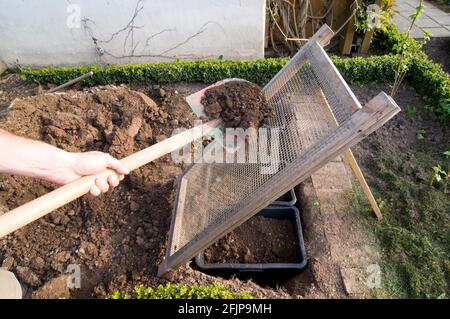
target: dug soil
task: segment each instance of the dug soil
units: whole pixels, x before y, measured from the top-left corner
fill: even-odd
[[[108,286],[113,281],[123,282],[139,279],[141,275],[154,274],[162,258],[167,231],[169,226],[174,193],[173,182],[182,169],[172,162],[168,155],[158,160],[132,172],[119,187],[97,198],[86,196],[61,208],[0,241],[4,266],[12,270],[23,269],[16,273],[23,284],[32,291],[51,278],[63,273],[69,264],[81,265],[84,278],[81,294],[101,296],[108,292]],[[173,98],[169,106],[162,101],[158,105],[144,93],[132,90],[124,86],[119,87],[110,86],[93,88],[83,91],[68,91],[62,94],[43,95],[16,100],[8,115],[0,121],[0,128],[16,134],[44,141],[71,152],[99,150],[121,158],[169,137],[175,125],[189,127],[193,119],[182,98]],[[0,180],[0,202],[3,212],[23,204],[52,190],[55,186],[48,183],[23,177],[1,175]]]
[[[202,98],[201,102],[205,108],[205,112],[209,117],[215,119],[220,118],[225,122],[225,127],[238,128],[242,128],[246,129],[250,127],[257,128],[267,122],[274,114],[274,110],[267,102],[259,86],[255,84],[245,81],[230,81],[218,86],[206,90],[205,94]]]
[[[289,220],[277,219],[260,216],[255,216],[205,250],[204,254],[206,263],[247,263],[251,264],[260,263],[293,263],[298,262],[298,245],[294,224]]]

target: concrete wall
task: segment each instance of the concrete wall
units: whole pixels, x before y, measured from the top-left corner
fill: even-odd
[[[119,64],[143,62],[169,61],[175,58],[186,59],[212,58],[222,56],[227,59],[255,59],[263,56],[264,20],[265,0],[94,0],[0,0],[0,57],[10,66],[16,62],[22,65],[41,66],[81,65],[86,64]]]

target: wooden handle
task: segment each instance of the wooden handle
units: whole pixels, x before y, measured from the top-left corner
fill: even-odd
[[[46,94],[53,93],[67,87],[72,85],[83,80],[88,77],[93,76],[94,72],[90,71],[89,72],[78,77],[65,83],[61,85],[51,89],[46,92]]]
[[[49,193],[31,201],[0,216],[0,238],[40,218],[58,208],[88,193],[97,178],[101,177],[105,177],[116,173],[109,168],[95,175],[84,176]],[[183,132],[122,159],[121,162],[131,171],[174,151],[209,133],[216,127],[221,124],[221,120],[214,120],[199,126]]]

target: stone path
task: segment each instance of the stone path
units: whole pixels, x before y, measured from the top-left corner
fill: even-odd
[[[446,13],[435,6],[431,3],[425,1],[425,10],[421,16],[418,19],[412,29],[410,35],[413,38],[423,38],[423,30],[427,30],[431,31],[432,37],[450,37],[450,13]],[[403,32],[407,30],[411,22],[410,16],[418,5],[420,0],[397,0],[394,9],[398,14],[393,19],[393,21],[399,30]]]

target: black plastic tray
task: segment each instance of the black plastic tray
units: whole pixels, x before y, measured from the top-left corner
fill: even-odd
[[[290,190],[275,201],[268,206],[294,206],[297,201],[297,200],[294,189],[290,189]]]
[[[290,271],[296,272],[300,271],[306,267],[308,261],[304,244],[300,215],[298,209],[295,207],[268,207],[257,213],[260,215],[276,219],[291,219],[295,225],[296,236],[298,241],[298,262],[294,263],[266,263],[252,264],[230,263],[215,263],[213,264],[205,263],[204,258],[204,250],[195,257],[195,263],[199,269],[209,273],[250,273],[273,272],[285,271],[292,272]]]

